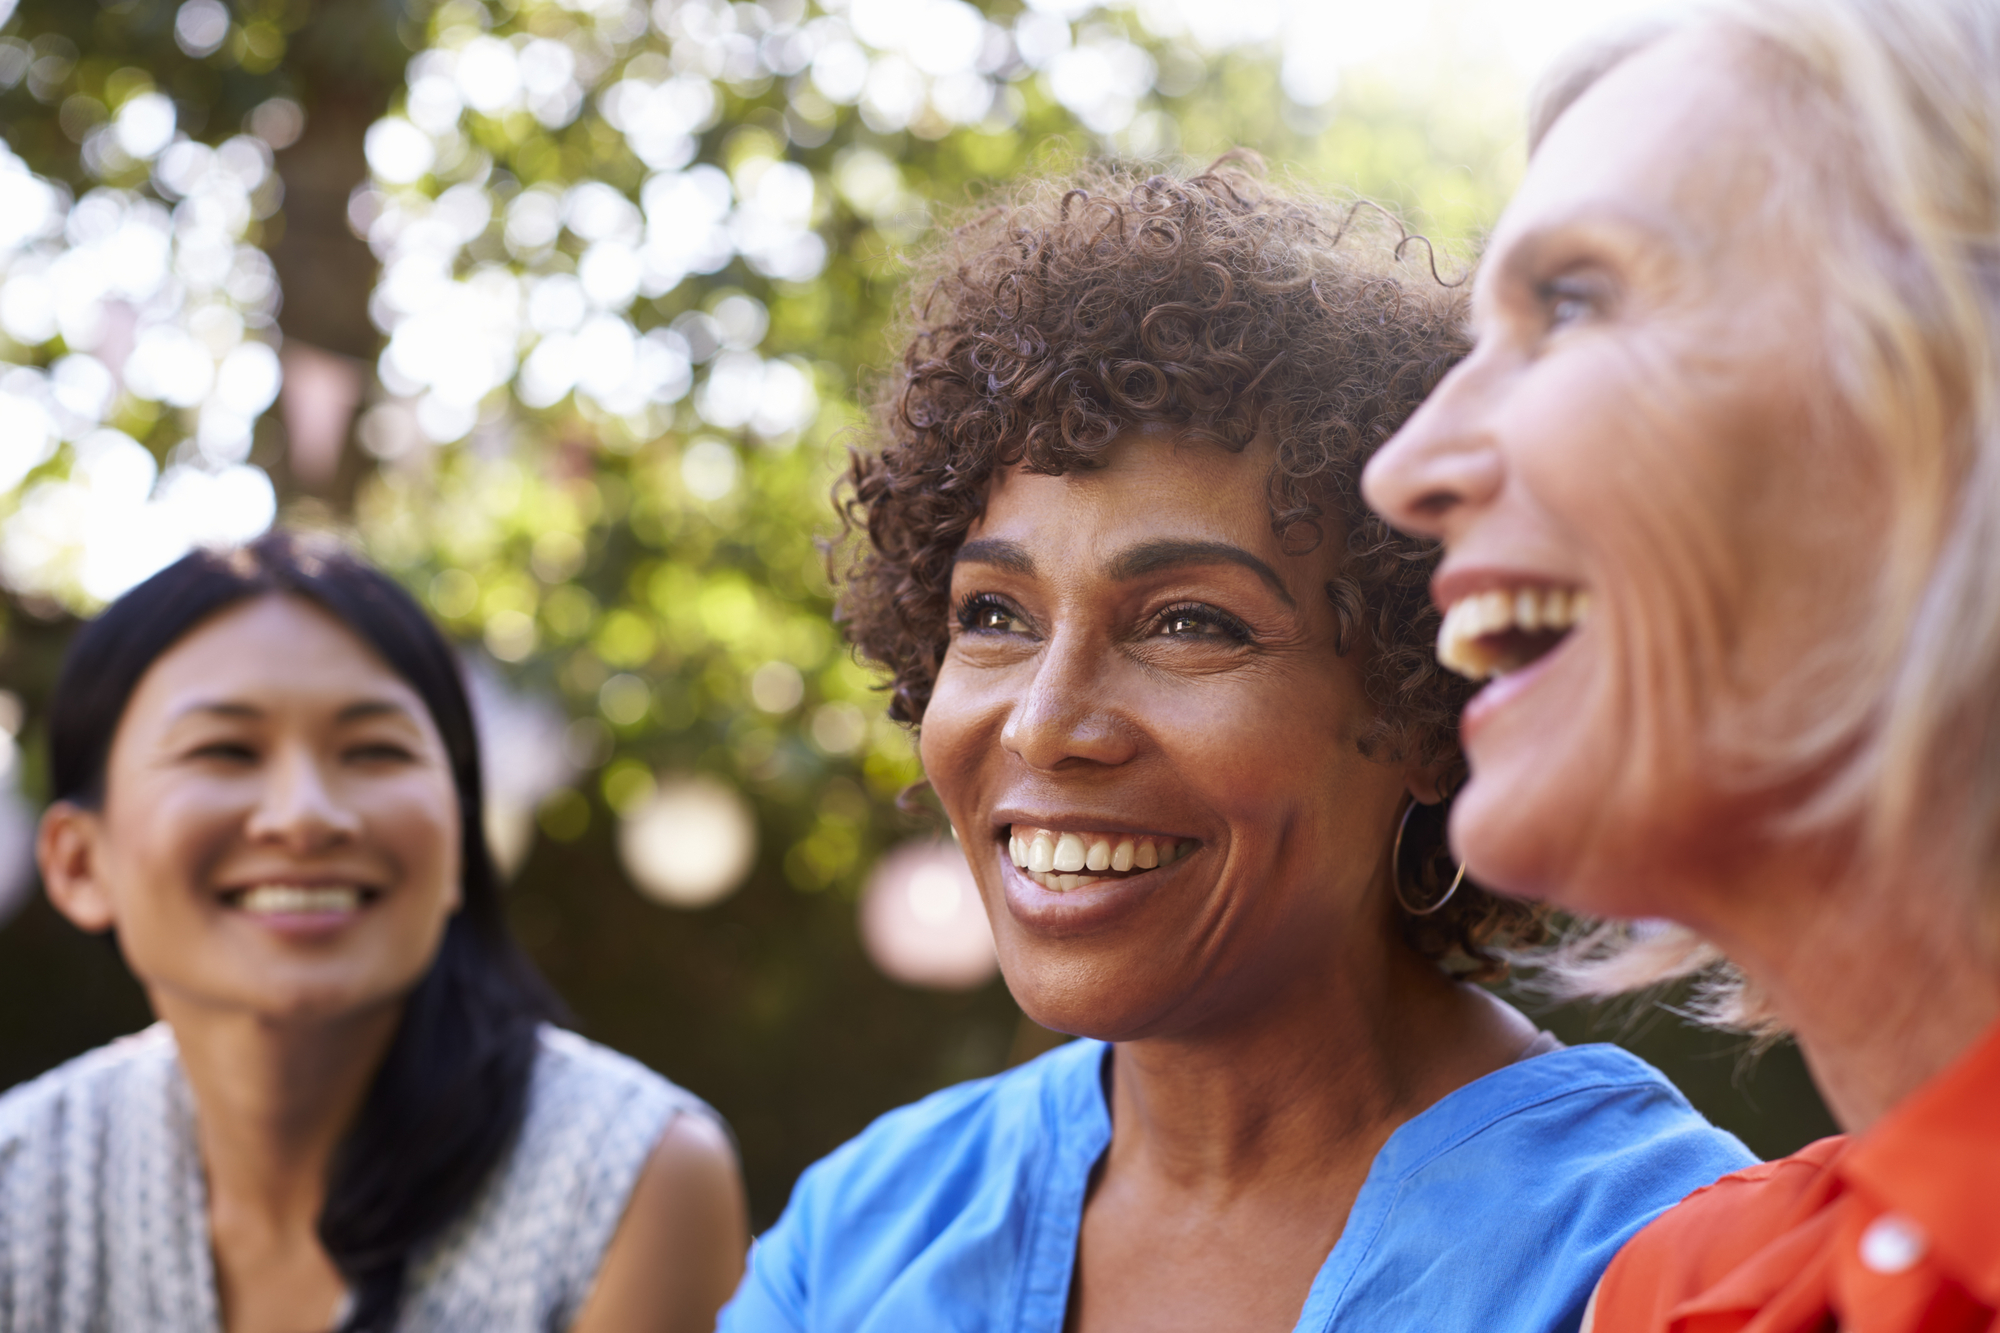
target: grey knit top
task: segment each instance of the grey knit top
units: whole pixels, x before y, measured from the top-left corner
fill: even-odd
[[[205,1184],[196,1142],[194,1105],[169,1029],[159,1025],[93,1051],[0,1096],[0,1333],[221,1333],[208,1233]],[[637,1063],[569,1032],[544,1027],[520,1136],[471,1207],[412,1267],[398,1328],[406,1333],[553,1331],[567,1328],[582,1305],[644,1163],[673,1117],[683,1113],[712,1114],[701,1101]]]

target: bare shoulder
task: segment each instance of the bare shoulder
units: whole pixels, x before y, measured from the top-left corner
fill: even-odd
[[[743,1208],[740,1168],[735,1147],[726,1130],[708,1115],[689,1111],[675,1116],[661,1135],[642,1170],[623,1226],[631,1227],[643,1210],[660,1218],[682,1216],[705,1225],[723,1221],[740,1220]]]
[[[708,1333],[740,1278],[748,1243],[747,1210],[735,1148],[723,1128],[706,1114],[688,1112],[674,1116],[657,1141],[638,1177],[623,1217],[606,1253],[594,1287],[573,1328],[575,1333],[607,1333],[611,1330],[656,1330],[660,1333]]]

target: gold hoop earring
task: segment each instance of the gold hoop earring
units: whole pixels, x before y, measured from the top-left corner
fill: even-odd
[[[1445,893],[1433,904],[1420,908],[1412,906],[1405,894],[1401,866],[1400,854],[1409,817],[1420,803],[1413,799],[1403,812],[1392,846],[1392,889],[1398,905],[1408,914],[1419,917],[1429,916],[1439,911],[1454,897],[1465,877],[1465,866],[1462,861],[1458,863],[1456,873]]]

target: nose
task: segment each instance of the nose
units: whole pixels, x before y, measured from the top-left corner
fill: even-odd
[[[1376,453],[1363,472],[1362,488],[1365,501],[1391,524],[1410,533],[1451,542],[1456,527],[1499,495],[1504,478],[1503,461],[1487,421],[1488,373],[1471,359],[1455,368],[1395,436]]]
[[[272,755],[265,769],[266,777],[260,796],[248,819],[247,834],[252,841],[281,847],[297,854],[311,854],[352,840],[360,830],[360,818],[340,801],[325,777],[318,756],[302,746],[284,748]]]
[[[1108,695],[1112,687],[1111,652],[1095,635],[1062,628],[1045,643],[1025,692],[1012,707],[1002,732],[1002,745],[1034,770],[1052,771],[1094,764],[1115,765],[1131,759],[1136,748],[1130,723],[1121,717]]]

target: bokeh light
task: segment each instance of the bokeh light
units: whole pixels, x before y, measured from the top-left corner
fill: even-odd
[[[511,877],[524,862],[534,840],[536,810],[574,778],[579,767],[566,742],[569,723],[559,702],[511,686],[496,670],[476,662],[467,670],[467,683],[479,735],[485,791],[484,829],[501,874]]]
[[[18,694],[0,689],[0,925],[4,923],[22,907],[35,888],[34,845],[36,830],[36,813],[21,791],[22,759],[17,737],[26,713]]]
[[[871,872],[859,907],[859,927],[868,956],[885,975],[906,985],[937,990],[968,990],[989,982],[999,970],[990,925],[962,850],[949,840],[924,839],[903,844],[885,855]]]
[[[757,848],[755,817],[748,804],[731,785],[706,775],[676,775],[660,778],[653,793],[625,815],[619,833],[619,850],[628,874],[643,893],[664,905],[689,910],[711,906],[735,891],[752,868]]]
[[[257,419],[276,401],[282,380],[274,318],[281,302],[274,267],[248,233],[278,205],[270,145],[253,135],[234,135],[211,147],[178,130],[173,99],[138,85],[81,139],[81,165],[98,183],[77,197],[0,144],[0,504],[10,511],[0,532],[0,575],[12,589],[84,608],[101,604],[197,544],[240,540],[264,530],[276,514],[276,495],[266,474],[248,463]],[[193,0],[179,12],[183,43],[206,39],[206,12]],[[296,136],[299,107],[263,119]]]
[[[782,64],[799,29],[772,25],[744,55],[741,11],[761,16],[763,8],[692,3],[658,5],[650,28],[645,8],[611,3],[586,11],[530,4],[505,17],[475,6],[460,8],[478,22],[450,24],[410,63],[404,107],[368,130],[367,238],[384,264],[371,312],[389,339],[379,370],[390,392],[416,402],[416,420],[428,439],[444,445],[468,436],[486,412],[548,414],[565,405],[622,422],[633,439],[659,435],[690,393],[700,418],[713,427],[778,442],[793,439],[815,416],[819,401],[810,366],[756,354],[765,321],[756,299],[737,293],[705,320],[719,335],[692,341],[671,297],[691,275],[713,274],[739,256],[761,277],[795,283],[813,280],[826,264],[827,244],[814,228],[819,188],[811,170],[768,153],[748,153],[728,166],[695,161],[698,135],[714,126],[724,99],[713,77],[766,51]],[[598,168],[621,184],[586,173],[529,179],[530,165],[505,154],[505,118],[525,111],[550,130],[566,129],[581,116],[598,142],[623,146]],[[691,464],[688,484],[702,498],[719,498],[734,486],[733,470],[711,447]]]

